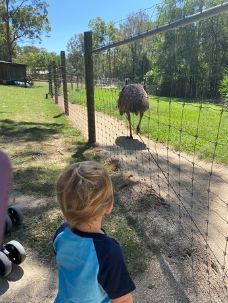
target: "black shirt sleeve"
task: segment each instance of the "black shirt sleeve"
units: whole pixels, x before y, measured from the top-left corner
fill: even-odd
[[[59,233],[60,233],[69,225],[67,223],[63,223],[56,231],[53,237],[53,244],[55,240]],[[55,250],[54,248],[54,253],[56,253]]]
[[[115,240],[109,239],[108,243],[104,244],[98,244],[94,243],[96,250],[99,264],[99,268],[98,281],[103,288],[111,299],[118,298],[127,294],[131,292],[136,288],[130,276],[126,267],[121,247]]]

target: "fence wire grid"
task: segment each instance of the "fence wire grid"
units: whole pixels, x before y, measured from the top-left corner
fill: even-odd
[[[153,94],[149,94],[149,110],[144,114],[140,133],[134,133],[132,140],[128,139],[129,127],[126,117],[120,116],[117,106],[117,101],[120,91],[124,85],[125,74],[115,74],[114,68],[110,74],[109,64],[115,60],[115,52],[107,57],[105,76],[99,68],[100,53],[93,55],[94,65],[94,97],[96,142],[104,156],[110,161],[115,168],[123,173],[126,179],[118,188],[119,197],[118,203],[127,218],[145,241],[145,245],[150,251],[154,251],[161,265],[168,262],[169,266],[167,270],[178,281],[179,297],[180,302],[227,302],[227,287],[228,267],[227,263],[228,237],[228,153],[228,110],[226,101],[218,103],[217,97],[210,101],[201,91],[202,82],[196,85],[198,93],[196,98],[187,98],[187,94],[180,98],[175,98],[173,93],[177,88],[172,74],[170,77],[170,97],[163,97],[158,90]],[[66,102],[68,107],[68,115],[70,120],[89,141],[88,113],[85,76],[80,76],[53,64],[49,71],[49,92],[59,106],[66,112]],[[183,75],[187,80],[183,91],[189,91],[189,83],[193,83],[197,79],[201,79],[202,75],[193,74]],[[61,95],[61,84],[67,82],[68,90],[67,97]],[[135,116],[131,121],[133,130],[135,130],[139,117]],[[203,84],[209,87],[212,79],[206,79]],[[213,81],[217,81],[216,74]]]

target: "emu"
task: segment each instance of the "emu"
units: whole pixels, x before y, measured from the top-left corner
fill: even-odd
[[[143,115],[145,111],[149,109],[148,95],[147,94],[142,85],[138,84],[128,84],[126,80],[125,85],[125,86],[124,86],[119,95],[118,101],[118,107],[120,115],[126,114],[127,118],[129,122],[130,134],[129,139],[133,139],[132,133],[131,118],[130,114],[133,113],[137,115],[140,114],[139,122],[137,127],[136,130],[138,134],[140,131],[140,127]]]

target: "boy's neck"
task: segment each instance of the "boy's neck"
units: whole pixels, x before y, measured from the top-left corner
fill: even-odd
[[[76,228],[81,231],[84,232],[99,233],[103,233],[102,229],[101,231],[102,221],[102,217],[98,218],[97,219],[92,221],[92,222],[87,223],[83,223],[77,226]]]

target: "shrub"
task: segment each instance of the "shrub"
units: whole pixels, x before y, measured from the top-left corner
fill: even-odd
[[[161,82],[161,77],[157,71],[155,70],[149,70],[145,75],[145,82],[147,90],[149,94],[153,94],[156,95],[159,88],[160,88]]]
[[[228,102],[228,68],[224,70],[224,76],[222,80],[220,81],[219,88],[219,92],[221,96],[224,100],[224,101]]]

